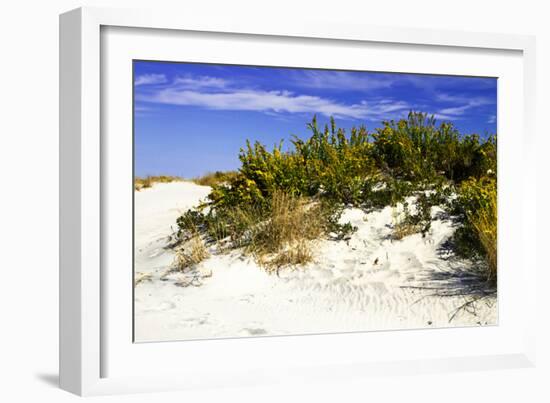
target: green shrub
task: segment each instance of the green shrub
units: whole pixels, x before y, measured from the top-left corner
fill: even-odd
[[[345,223],[341,223],[341,218],[344,207],[343,205],[330,200],[321,200],[317,213],[320,217],[320,219],[324,226],[324,232],[327,234],[331,234],[332,237],[339,240],[349,238],[353,233],[357,231],[357,227],[353,226],[350,222]]]
[[[362,206],[369,208],[382,208],[386,206],[395,206],[407,197],[411,195],[415,188],[414,184],[408,181],[387,177],[376,176],[374,177],[368,178],[364,181],[361,195],[362,201]]]
[[[496,137],[491,137],[483,143],[477,135],[461,136],[451,123],[435,124],[435,120],[424,114],[411,112],[406,120],[385,122],[371,136],[364,127],[352,128],[348,136],[343,129],[337,128],[333,118],[323,131],[319,129],[315,117],[308,126],[312,136],[305,140],[294,137],[291,149],[284,152],[282,142],[270,151],[258,141],[252,145],[249,141],[239,154],[241,166],[238,172],[229,174],[217,173],[208,176],[200,183],[207,183],[214,188],[209,197],[210,203],[217,206],[235,206],[252,203],[266,205],[274,191],[279,190],[297,196],[321,197],[345,204],[380,206],[397,203],[413,191],[423,188],[427,184],[440,183],[445,180],[459,183],[468,178],[486,176],[488,172],[496,176]]]
[[[406,120],[383,122],[383,128],[377,129],[373,136],[374,140],[372,151],[372,155],[379,167],[395,178],[402,178],[412,181],[433,180],[439,175],[456,182],[460,182],[472,176],[479,177],[486,175],[489,170],[496,174],[496,136],[491,136],[486,141],[482,141],[477,134],[461,137],[457,129],[450,123],[445,122],[437,126],[435,119],[424,114],[411,112]]]
[[[254,145],[247,141],[246,148],[242,149],[239,156],[241,163],[239,174],[234,176],[228,183],[214,187],[209,199],[213,204],[233,206],[245,203],[252,203],[266,204],[275,190],[281,190],[292,195],[313,197],[319,195],[344,203],[360,203],[364,179],[375,171],[374,161],[369,156],[368,134],[365,128],[352,129],[350,137],[346,136],[343,129],[336,129],[335,122],[331,119],[331,127],[326,126],[324,131],[320,131],[315,118],[308,126],[312,134],[308,140],[302,140],[295,137],[292,141],[293,149],[287,152],[283,151],[282,142],[271,151],[257,141]]]
[[[337,127],[333,119],[323,129],[319,128],[315,116],[308,126],[310,137],[306,139],[292,138],[290,149],[284,150],[282,142],[270,150],[258,142],[253,144],[248,141],[239,154],[240,167],[237,172],[217,172],[195,179],[196,183],[212,186],[207,202],[198,209],[188,211],[178,219],[179,237],[188,240],[198,232],[209,242],[216,242],[233,247],[242,247],[257,256],[270,256],[269,262],[293,262],[306,260],[308,236],[289,235],[284,227],[277,224],[279,217],[292,218],[287,224],[295,220],[308,228],[305,219],[314,221],[320,230],[315,235],[332,234],[341,239],[349,236],[356,229],[350,224],[340,224],[339,219],[344,207],[351,205],[367,209],[395,206],[411,195],[416,195],[416,213],[411,213],[406,206],[405,218],[394,231],[398,238],[418,231],[425,235],[431,224],[431,206],[443,206],[461,222],[455,236],[457,251],[469,256],[482,255],[489,263],[496,252],[491,251],[492,233],[487,228],[493,217],[496,229],[496,200],[494,208],[484,197],[496,195],[496,136],[483,140],[475,134],[462,136],[451,123],[436,124],[435,119],[425,114],[411,112],[405,120],[383,122],[382,127],[369,134],[363,126],[351,129],[349,134]],[[276,208],[280,202],[290,210],[284,214]],[[279,237],[289,240],[285,245],[275,239]],[[268,242],[274,242],[273,246],[278,252],[268,248]],[[272,254],[283,253],[278,259]]]
[[[413,213],[410,208],[409,203],[405,201],[403,204],[403,217],[395,223],[393,231],[393,239],[402,239],[403,237],[417,233],[421,233],[423,237],[427,234],[431,227],[431,212],[432,206],[436,205],[433,197],[425,192],[420,192],[416,197],[414,202],[415,212]]]

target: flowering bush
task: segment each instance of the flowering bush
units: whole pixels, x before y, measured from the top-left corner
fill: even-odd
[[[496,275],[496,136],[483,140],[477,135],[462,136],[450,122],[437,125],[435,119],[424,114],[411,112],[407,119],[386,122],[371,135],[364,126],[352,129],[349,134],[336,126],[333,118],[321,131],[315,117],[308,126],[312,136],[304,140],[294,136],[290,150],[284,150],[282,142],[271,150],[258,142],[253,144],[248,141],[239,154],[241,165],[238,171],[229,174],[217,173],[206,177],[212,187],[208,200],[200,209],[208,208],[208,213],[188,211],[177,220],[181,235],[198,228],[217,241],[230,237],[235,246],[241,245],[256,228],[258,223],[270,220],[273,215],[274,195],[285,200],[298,200],[302,203],[322,201],[324,207],[318,215],[325,221],[319,225],[325,228],[335,223],[335,218],[344,205],[352,205],[364,208],[378,208],[396,204],[411,194],[430,191],[430,197],[423,196],[423,215],[409,217],[408,228],[419,228],[424,234],[430,227],[429,209],[434,205],[447,203],[452,192],[458,193],[456,200],[450,204],[453,213],[461,218],[463,226],[457,233],[461,241],[457,243],[464,252],[483,254],[487,259],[493,279]]]

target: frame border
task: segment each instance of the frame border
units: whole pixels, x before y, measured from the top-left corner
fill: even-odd
[[[329,23],[323,21],[279,24],[262,20],[233,21],[228,19],[196,19],[193,15],[147,10],[84,7],[60,15],[59,59],[60,129],[60,202],[59,345],[60,388],[79,395],[93,395],[132,392],[159,391],[197,387],[178,378],[165,378],[153,381],[133,378],[101,378],[101,316],[107,314],[102,303],[100,281],[102,261],[101,255],[102,243],[100,233],[101,185],[100,102],[100,26],[113,26],[259,35],[421,45],[486,49],[516,50],[523,52],[525,101],[524,106],[524,131],[526,172],[536,173],[535,93],[536,87],[535,38],[531,36],[406,28],[378,27],[355,24]],[[467,371],[473,369],[532,367],[535,362],[535,308],[527,319],[524,353],[482,357],[424,360],[378,364],[360,363],[352,367],[357,376],[431,373],[445,371]],[[524,268],[530,274],[529,289],[525,291],[530,306],[535,306],[537,263],[534,253]],[[309,378],[318,380],[328,370],[339,372],[337,368],[312,368]],[[536,190],[536,175],[527,175],[525,185]],[[536,211],[524,212],[536,220]],[[251,377],[249,384],[262,379]],[[350,374],[348,369],[340,372]]]

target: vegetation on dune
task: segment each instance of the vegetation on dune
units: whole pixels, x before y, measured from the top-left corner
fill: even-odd
[[[221,172],[223,171],[217,171],[215,172],[211,172],[199,177],[193,179],[192,181],[199,185],[204,186],[208,186],[212,187],[212,186],[221,184],[228,183],[235,178],[239,174],[234,171]]]
[[[153,186],[153,182],[150,177],[147,177],[143,178],[135,178],[134,181],[134,190],[139,191],[145,188],[149,188]]]
[[[197,209],[187,211],[177,220],[180,239],[188,239],[198,233],[208,241],[217,243],[220,247],[239,248],[255,256],[261,264],[268,268],[304,263],[313,259],[309,248],[313,239],[329,234],[342,238],[354,230],[350,224],[342,225],[337,222],[345,205],[368,209],[395,206],[411,195],[416,199],[414,213],[405,205],[405,217],[396,224],[394,235],[397,240],[418,231],[424,235],[430,228],[432,206],[442,206],[461,223],[454,240],[457,252],[468,257],[479,257],[487,262],[487,279],[496,280],[496,157],[497,151],[496,136],[483,139],[476,135],[462,136],[451,123],[436,124],[436,120],[424,114],[411,112],[407,119],[383,122],[382,127],[369,134],[365,127],[353,128],[348,134],[333,121],[320,130],[314,117],[308,127],[312,135],[307,139],[293,138],[291,150],[284,151],[282,143],[270,150],[258,142],[246,144],[239,154],[241,166],[237,172],[224,173],[218,172],[194,180],[198,183],[213,187],[207,201]]]
[[[399,240],[409,235],[420,233],[424,236],[430,230],[431,224],[431,208],[438,203],[432,198],[426,195],[426,193],[421,193],[417,196],[415,207],[416,211],[413,213],[410,211],[408,202],[403,202],[403,218],[399,219],[396,218],[393,234],[393,238]]]
[[[187,244],[176,249],[175,264],[175,269],[179,271],[184,271],[188,268],[196,265],[207,258],[209,255],[209,253],[205,246],[203,241],[199,234],[194,234]]]
[[[160,176],[147,176],[143,178],[137,177],[134,178],[134,190],[139,191],[143,189],[152,187],[154,183],[166,183],[183,180],[179,177],[173,176],[162,175]]]
[[[458,196],[452,205],[453,212],[459,216],[463,224],[457,231],[455,236],[458,252],[465,256],[478,255],[486,260],[488,268],[488,279],[494,281],[497,276],[497,181],[494,175],[477,178],[470,178],[461,183],[458,189]]]
[[[340,239],[354,230],[350,225],[341,225],[337,222],[343,207],[317,199],[294,196],[276,189],[266,204],[244,204],[236,206],[221,206],[209,209],[207,213],[197,210],[189,210],[178,218],[178,237],[183,243],[187,243],[199,234],[208,242],[217,244],[219,248],[242,248],[244,252],[253,256],[260,265],[271,271],[283,266],[289,266],[308,263],[312,258],[311,241],[329,233]]]
[[[444,178],[451,181],[459,182],[470,177],[480,177],[485,175],[489,169],[496,171],[496,137],[492,136],[483,142],[478,135],[461,136],[451,123],[443,123],[437,127],[434,117],[428,118],[425,114],[411,113],[407,120],[384,122],[383,127],[374,132],[371,155],[376,161],[378,167],[396,177],[416,182],[423,181],[435,181]]]
[[[327,229],[319,203],[313,203],[306,199],[300,197],[296,197],[280,191],[275,191],[270,201],[270,207],[266,209],[267,215],[263,220],[248,227],[246,250],[255,256],[256,260],[265,267],[271,269],[286,265],[305,264],[312,260],[312,254],[308,241],[316,239],[322,235]]]

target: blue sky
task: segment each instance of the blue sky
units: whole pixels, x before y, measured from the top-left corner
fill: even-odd
[[[496,133],[497,79],[487,78],[325,70],[141,61],[134,61],[134,116],[135,172],[137,176],[168,174],[190,178],[214,171],[237,169],[239,149],[245,145],[246,139],[257,140],[269,146],[276,144],[283,138],[287,145],[292,135],[308,137],[306,125],[316,113],[320,124],[325,124],[332,115],[339,126],[348,129],[354,126],[365,125],[370,132],[381,125],[381,121],[406,117],[410,110],[432,113],[438,121],[450,121],[464,134],[477,133],[483,136]]]

